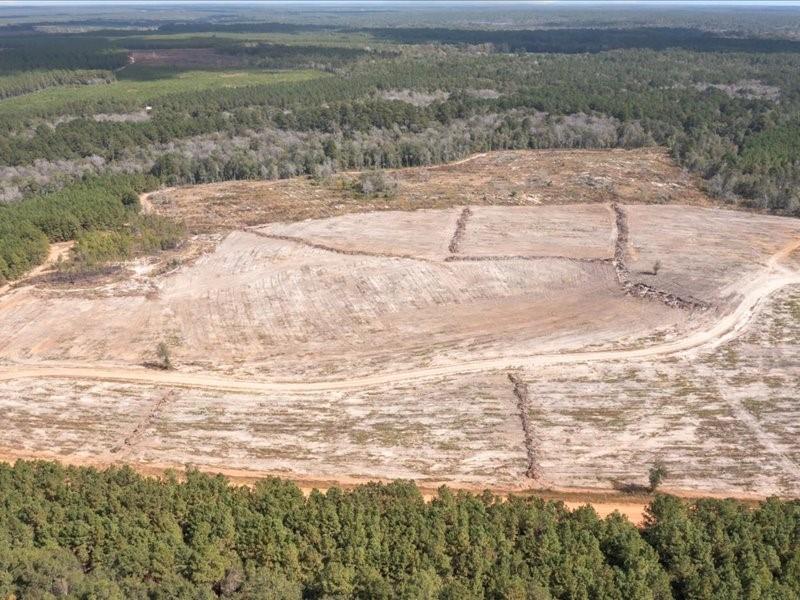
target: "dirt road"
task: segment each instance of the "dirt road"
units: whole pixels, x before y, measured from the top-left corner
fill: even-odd
[[[245,380],[211,374],[153,370],[144,368],[109,366],[91,366],[67,363],[31,364],[17,364],[0,367],[0,380],[43,377],[85,380],[100,380],[231,391],[303,393],[358,389],[381,385],[496,370],[533,369],[547,366],[623,360],[649,359],[677,354],[704,347],[716,347],[738,336],[750,321],[762,301],[785,285],[800,284],[800,272],[789,270],[780,262],[800,247],[800,239],[787,245],[774,255],[756,276],[738,286],[741,301],[735,309],[704,329],[698,330],[678,339],[633,349],[525,355],[468,361],[436,366],[376,373],[368,376],[331,380],[307,381],[265,381]]]
[[[76,242],[67,240],[66,242],[58,242],[50,244],[48,255],[45,262],[31,270],[22,277],[15,281],[0,287],[0,295],[12,287],[25,281],[49,271],[60,259],[65,258]]]

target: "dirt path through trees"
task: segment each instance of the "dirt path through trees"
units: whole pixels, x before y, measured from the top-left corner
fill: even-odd
[[[18,280],[11,282],[0,287],[0,294],[4,293],[13,287],[51,270],[58,261],[66,258],[76,242],[72,241],[50,243],[47,260],[31,270]]]

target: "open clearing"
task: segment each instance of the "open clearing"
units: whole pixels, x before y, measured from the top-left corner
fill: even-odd
[[[663,150],[648,148],[639,150],[593,150],[503,151],[480,154],[446,165],[385,171],[397,186],[390,197],[364,197],[351,192],[358,173],[341,173],[319,183],[303,178],[274,181],[236,181],[175,188],[150,196],[160,213],[182,219],[197,233],[239,228],[266,223],[329,217],[358,212],[487,205],[499,206],[534,206],[543,204],[628,203],[675,203],[710,207],[714,203],[697,188],[696,180],[675,166]]]
[[[170,48],[164,49],[135,50],[129,53],[133,63],[137,65],[158,66],[171,66],[185,68],[217,68],[241,66],[244,62],[241,58],[234,55],[221,53],[209,48]]]
[[[201,92],[210,89],[228,87],[244,87],[254,85],[266,85],[308,80],[323,76],[318,72],[302,70],[288,72],[256,70],[244,70],[234,73],[210,70],[194,70],[177,73],[164,73],[160,79],[147,72],[148,67],[135,67],[131,65],[118,80],[106,85],[60,86],[2,100],[0,104],[0,117],[10,116],[19,119],[62,112],[66,114],[83,114],[82,103],[90,107],[99,101],[130,103],[132,109],[143,109],[148,103],[157,106],[160,99],[171,94],[187,92]]]
[[[410,478],[430,487],[440,483],[501,489],[628,488],[644,483],[648,466],[661,459],[670,471],[669,490],[739,495],[799,494],[800,487],[796,391],[800,382],[800,221],[718,209],[658,150],[628,152],[501,152],[442,167],[396,171],[396,193],[386,198],[360,198],[347,183],[357,176],[346,173],[320,185],[301,180],[196,186],[150,195],[148,207],[187,221],[207,251],[166,273],[141,262],[130,265],[128,276],[93,286],[69,287],[34,278],[0,296],[0,408],[7,419],[0,455],[53,457],[96,464],[124,461],[152,469],[185,465],[246,475],[277,474],[298,479],[348,482],[372,478]],[[147,368],[160,341],[168,344],[176,371]]]

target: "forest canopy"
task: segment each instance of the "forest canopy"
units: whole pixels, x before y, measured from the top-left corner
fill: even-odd
[[[0,41],[3,58],[0,76],[0,198],[11,201],[89,174],[152,172],[168,183],[196,183],[231,178],[274,178],[369,166],[395,167],[431,164],[490,149],[666,145],[681,164],[704,177],[708,190],[726,202],[781,214],[800,214],[797,122],[800,118],[800,40],[786,38],[775,14],[737,13],[739,29],[712,30],[713,22],[730,23],[735,15],[696,12],[694,25],[686,14],[652,11],[646,21],[623,12],[598,22],[596,13],[578,11],[570,28],[560,12],[546,12],[550,20],[516,12],[514,16],[539,25],[509,29],[490,25],[447,27],[444,15],[431,12],[423,28],[398,16],[389,28],[382,16],[352,18],[350,25],[334,18],[327,27],[309,15],[279,21],[216,19],[134,21],[96,19],[88,24],[44,22],[10,27]],[[374,161],[375,148],[361,143],[366,137],[381,145],[381,160]],[[459,140],[447,150],[437,150],[441,139]],[[568,124],[581,120],[595,123],[575,129]],[[334,146],[346,152],[320,151]]]
[[[369,484],[347,491],[336,488],[306,496],[291,482],[266,478],[249,487],[232,486],[225,478],[192,471],[157,479],[140,476],[129,468],[92,469],[60,466],[54,462],[20,462],[0,465],[0,597],[145,598],[450,598],[454,599],[505,598],[791,598],[800,594],[800,502],[771,499],[752,509],[729,499],[686,501],[658,495],[649,506],[645,525],[640,531],[618,513],[601,520],[590,507],[569,511],[560,503],[529,497],[501,498],[488,493],[477,495],[443,489],[428,503],[413,483]]]

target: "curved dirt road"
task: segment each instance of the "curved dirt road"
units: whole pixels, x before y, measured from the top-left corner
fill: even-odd
[[[800,248],[799,239],[781,249],[755,277],[740,286],[742,299],[737,307],[707,328],[692,332],[682,338],[645,347],[632,349],[543,354],[468,361],[453,364],[377,373],[372,375],[343,379],[306,382],[245,380],[213,374],[190,373],[110,366],[85,366],[65,363],[31,365],[21,364],[0,367],[0,381],[24,378],[55,378],[110,381],[197,388],[223,391],[305,393],[358,389],[387,384],[496,370],[504,370],[601,361],[634,360],[666,356],[703,347],[715,347],[736,337],[748,325],[760,302],[785,285],[800,284],[800,273],[783,267],[779,262]]]

